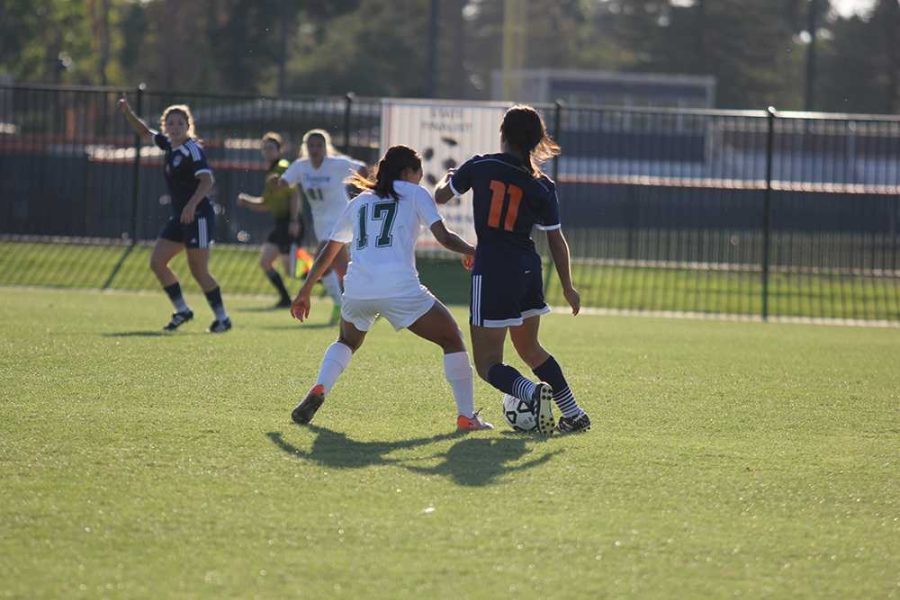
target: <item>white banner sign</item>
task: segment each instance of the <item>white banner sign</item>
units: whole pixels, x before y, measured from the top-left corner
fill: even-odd
[[[499,129],[503,114],[509,105],[497,103],[392,99],[384,99],[382,105],[381,155],[392,145],[402,144],[414,148],[422,157],[424,174],[422,185],[433,192],[434,186],[449,168],[456,167],[475,154],[499,153]],[[461,200],[454,200],[439,208],[448,228],[455,231],[472,244],[476,241],[472,213],[471,193],[466,193]],[[435,248],[437,243],[429,232],[423,232],[418,241],[418,249]]]

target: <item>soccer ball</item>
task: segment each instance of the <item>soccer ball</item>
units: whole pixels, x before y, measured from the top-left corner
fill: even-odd
[[[536,413],[528,403],[508,394],[504,394],[502,400],[503,411],[505,419],[514,430],[522,432],[530,432],[536,429],[537,425],[537,417]]]

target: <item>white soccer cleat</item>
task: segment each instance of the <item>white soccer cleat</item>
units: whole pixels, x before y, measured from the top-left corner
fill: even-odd
[[[537,419],[537,430],[543,435],[548,436],[553,434],[555,427],[555,421],[552,413],[553,397],[553,392],[551,386],[544,382],[540,382],[535,386],[535,390],[532,396],[532,403]]]

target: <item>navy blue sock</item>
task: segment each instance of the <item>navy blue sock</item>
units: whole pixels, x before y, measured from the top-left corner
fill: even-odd
[[[535,384],[523,377],[519,371],[508,365],[498,363],[492,366],[488,371],[488,382],[497,389],[505,393],[516,397],[530,403],[534,390]]]
[[[265,272],[272,285],[277,289],[282,300],[290,301],[290,297],[282,279],[279,273],[274,269],[270,269]]]
[[[216,316],[216,319],[222,321],[226,320],[228,316],[224,308],[220,287],[217,287],[204,293],[209,304]]]
[[[183,297],[179,282],[176,282],[168,286],[164,286],[164,290],[175,308],[176,312],[185,312],[190,310]]]
[[[570,389],[560,366],[553,356],[550,356],[544,363],[533,369],[533,372],[540,380],[550,384],[553,389],[553,398],[563,415],[567,417],[576,418],[584,412],[578,405],[575,398]]]

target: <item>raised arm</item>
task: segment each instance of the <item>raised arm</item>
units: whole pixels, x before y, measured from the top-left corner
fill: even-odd
[[[154,131],[150,129],[148,125],[138,117],[133,111],[126,99],[124,97],[119,99],[118,103],[118,107],[124,116],[126,120],[136,134],[140,136],[145,143],[153,143]]]
[[[549,249],[563,290],[564,297],[571,307],[573,315],[577,315],[580,310],[580,296],[578,292],[574,287],[572,282],[570,262],[570,251],[566,240],[562,232],[561,227],[547,232]]]
[[[434,190],[434,199],[437,204],[445,204],[451,200],[455,195],[450,184],[450,179],[454,172],[451,170],[444,175],[438,183]]]

